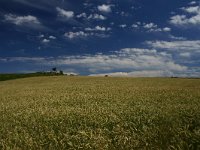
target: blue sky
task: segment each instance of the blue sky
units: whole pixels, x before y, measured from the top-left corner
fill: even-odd
[[[45,71],[49,70],[53,67],[57,67],[65,72],[72,72],[83,75],[102,75],[107,74],[115,76],[161,76],[200,77],[200,1],[186,0],[81,0],[0,0],[0,73]]]

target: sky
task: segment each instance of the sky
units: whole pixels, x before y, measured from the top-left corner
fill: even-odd
[[[47,71],[54,67],[64,71],[66,73],[73,73],[93,76],[100,75],[142,77],[169,77],[173,76],[182,77],[200,77],[200,1],[190,0],[0,0],[0,73],[26,73],[40,71]]]

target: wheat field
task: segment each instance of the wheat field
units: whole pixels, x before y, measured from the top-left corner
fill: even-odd
[[[32,150],[49,149],[53,150],[60,149],[66,149],[73,150],[77,149],[90,150],[111,150],[154,149],[169,150],[200,149],[200,79],[188,79],[156,78],[135,78],[73,77],[59,76],[61,77],[37,77],[5,81],[0,82],[0,149],[11,150]]]

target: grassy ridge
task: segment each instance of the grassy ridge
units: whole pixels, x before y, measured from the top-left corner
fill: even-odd
[[[117,150],[126,149],[126,150],[135,149],[200,149],[200,79],[194,79],[140,78],[116,78],[76,77],[72,78],[71,77],[47,77],[29,78],[18,80],[8,81],[0,83],[0,149],[94,149],[103,150],[110,149]]]

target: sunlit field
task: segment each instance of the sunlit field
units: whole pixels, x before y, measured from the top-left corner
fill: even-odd
[[[112,150],[151,149],[153,150],[157,149],[170,150],[179,149],[200,149],[200,79],[147,78],[133,78],[89,77],[73,77],[62,76],[58,77],[37,77],[5,81],[0,81],[0,149],[18,149],[29,150],[50,149],[54,150],[59,149]]]

